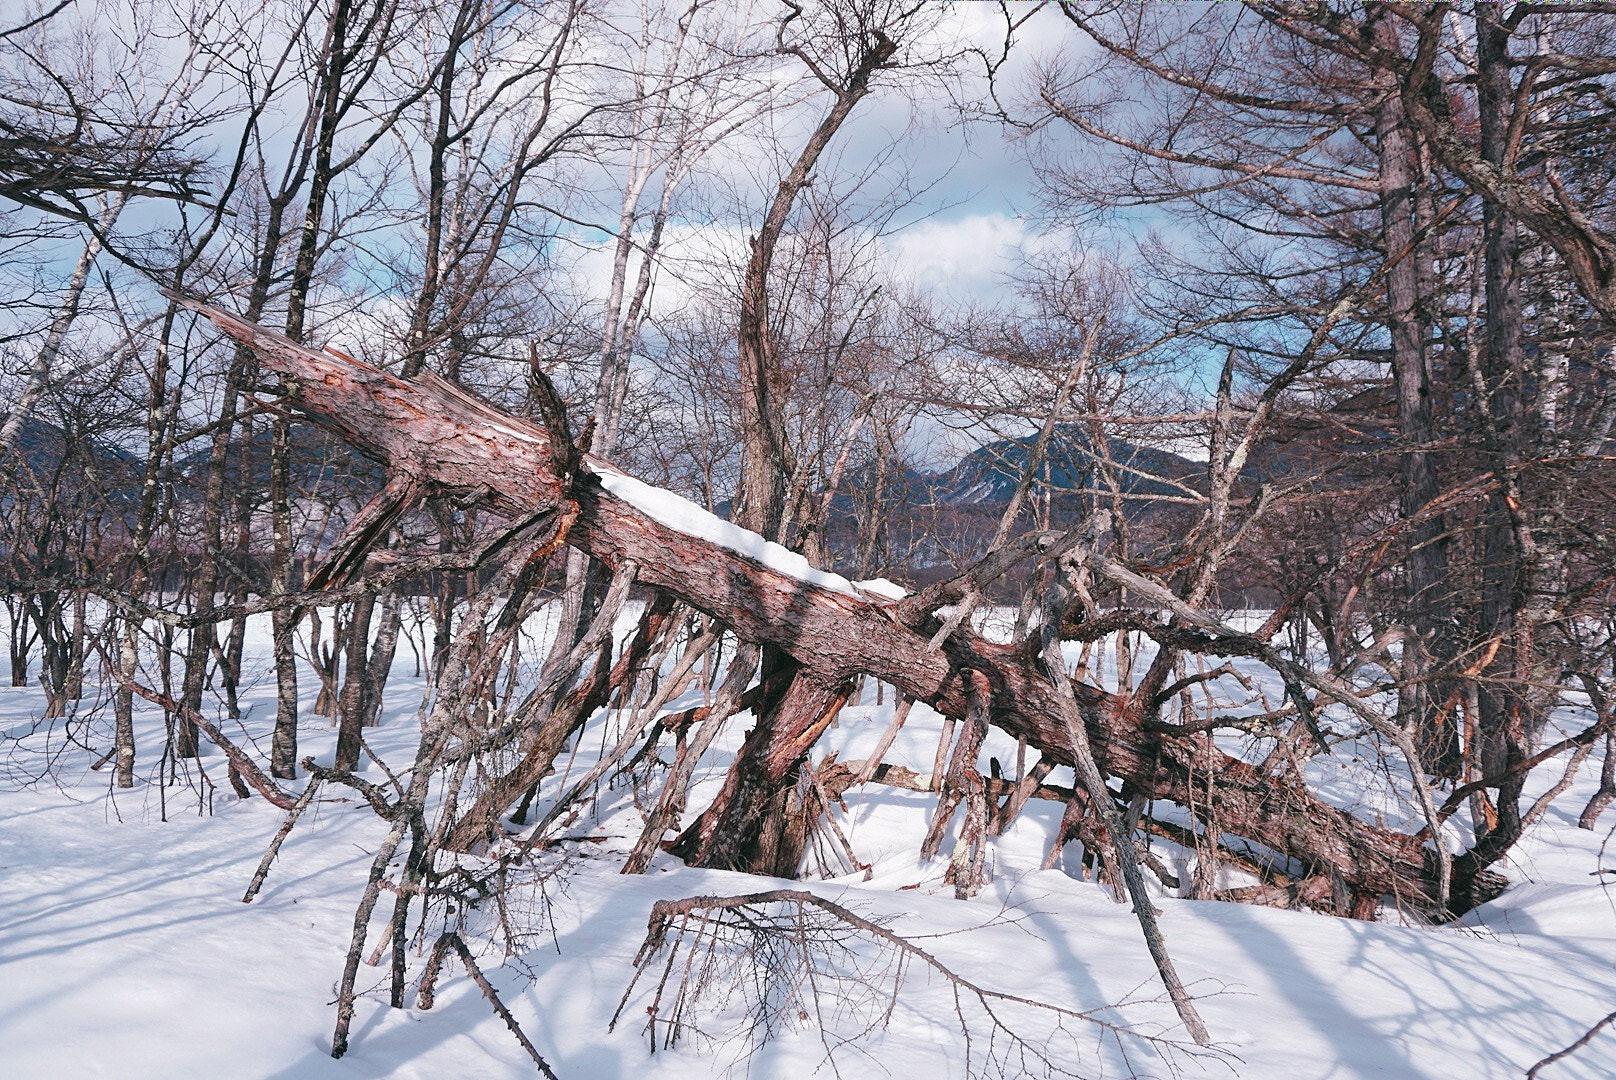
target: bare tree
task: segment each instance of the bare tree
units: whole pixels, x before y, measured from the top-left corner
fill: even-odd
[[[1582,414],[1593,440],[1568,439],[1569,371],[1603,366],[1589,316],[1601,313],[1601,293],[1585,277],[1609,203],[1600,181],[1585,189],[1587,212],[1571,208],[1569,188],[1581,174],[1559,118],[1571,114],[1579,132],[1609,124],[1610,114],[1568,101],[1605,76],[1599,16],[1474,4],[1468,24],[1448,8],[1307,9],[1299,4],[1258,4],[1189,16],[1173,27],[1069,5],[1063,13],[1100,47],[1112,77],[1194,106],[1172,125],[1155,112],[1108,118],[1103,108],[1047,82],[1042,99],[1052,113],[1136,165],[1084,188],[1140,201],[1179,200],[1212,222],[1237,223],[1267,259],[1235,254],[1218,275],[1257,285],[1246,311],[1268,318],[1302,296],[1318,305],[1317,269],[1296,269],[1289,249],[1324,240],[1336,247],[1336,273],[1363,280],[1363,314],[1336,319],[1339,356],[1386,357],[1394,377],[1400,513],[1378,540],[1360,541],[1350,593],[1357,605],[1330,629],[1339,670],[1356,670],[1373,654],[1403,698],[1398,754],[1412,723],[1422,765],[1473,796],[1476,828],[1493,838],[1456,862],[1460,878],[1516,841],[1526,815],[1519,788],[1546,713],[1568,682],[1566,618],[1607,586],[1598,574],[1578,576],[1564,541],[1570,455],[1599,452],[1608,435],[1601,404]],[[1250,50],[1307,59],[1261,72],[1231,62],[1221,43],[1232,33]],[[1277,360],[1306,351],[1247,334],[1212,340]],[[1190,130],[1235,144],[1238,155],[1187,148]],[[1386,325],[1388,349],[1366,352],[1363,316]],[[1362,159],[1331,149],[1348,134],[1374,155]],[[1570,282],[1592,310],[1573,317],[1564,304]],[[1281,609],[1302,610],[1313,586],[1301,581]],[[1545,297],[1539,313],[1560,312],[1528,327],[1528,295]],[[1318,365],[1294,389],[1349,372]],[[1481,140],[1468,145],[1453,124],[1461,112]],[[1370,245],[1373,273],[1364,274],[1362,255],[1340,256]],[[1426,790],[1419,796],[1433,825],[1440,814]],[[1527,357],[1526,336],[1552,345]],[[1519,156],[1530,141],[1534,166],[1522,169]],[[1352,235],[1353,220],[1372,222],[1373,231]],[[1535,255],[1525,222],[1542,242]],[[1224,287],[1207,274],[1208,292]]]

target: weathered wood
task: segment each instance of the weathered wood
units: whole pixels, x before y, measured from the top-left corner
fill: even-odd
[[[429,372],[411,383],[337,353],[308,349],[283,336],[218,309],[165,291],[164,295],[207,316],[221,330],[253,351],[263,364],[288,380],[287,388],[303,414],[353,445],[382,458],[394,473],[468,493],[486,488],[498,510],[519,517],[564,502],[566,481],[555,469],[556,458],[545,430],[530,421],[501,412]]]
[[[928,645],[941,623],[924,605],[883,603],[797,579],[743,555],[671,528],[607,490],[599,478],[617,471],[607,462],[587,455],[571,476],[559,476],[549,434],[530,422],[508,416],[434,377],[408,381],[342,356],[311,350],[204,304],[176,297],[212,320],[286,380],[291,405],[416,481],[440,490],[482,493],[494,510],[517,519],[570,502],[578,513],[565,541],[612,566],[636,562],[639,581],[723,622],[743,640],[784,650],[808,677],[789,721],[751,735],[771,742],[766,775],[728,779],[729,802],[679,845],[690,857],[711,865],[731,865],[735,854],[716,834],[766,789],[776,793],[822,729],[847,680],[863,673],[954,718],[968,715],[963,672],[981,672],[992,702],[990,722],[1054,762],[1070,765],[1072,752],[1056,687],[1025,652],[958,628],[936,650]],[[1149,796],[1194,808],[1216,807],[1217,826],[1296,859],[1343,885],[1346,903],[1389,895],[1423,906],[1434,903],[1437,883],[1420,839],[1363,821],[1316,798],[1294,775],[1275,775],[1221,753],[1207,734],[1156,731],[1149,705],[1076,681],[1070,684],[1100,768]],[[1460,896],[1485,867],[1463,858],[1455,861],[1455,893]]]
[[[966,673],[970,690],[968,712],[950,770],[945,791],[956,792],[965,804],[965,815],[960,828],[959,838],[944,880],[955,885],[957,899],[968,899],[976,895],[986,882],[987,814],[986,791],[976,764],[986,734],[991,703],[987,681],[978,671]],[[938,818],[946,823],[940,800]]]
[[[666,608],[647,607],[633,637],[615,664],[610,663],[611,640],[607,633],[598,634],[598,654],[589,675],[529,727],[522,737],[522,756],[510,772],[490,780],[487,787],[446,833],[441,846],[450,851],[469,851],[474,845],[499,839],[502,833],[498,820],[526,791],[554,770],[554,763],[566,744],[595,710],[606,704],[613,689],[623,685],[642,660],[669,613]],[[609,631],[611,619],[606,619],[604,630]],[[529,695],[538,700],[543,695]]]
[[[941,767],[944,747],[940,744],[937,759],[934,766],[932,787],[939,795],[928,832],[920,849],[921,859],[930,860],[938,854],[952,816],[961,801],[982,790],[978,761],[982,744],[986,735],[989,704],[986,682],[979,673],[971,672],[967,676],[978,692],[971,702],[971,708],[945,768]]]
[[[767,722],[760,721],[748,734],[725,781],[709,807],[668,849],[691,864],[789,877],[795,877],[810,829],[793,800],[798,778],[810,750],[848,700],[852,683],[826,684],[805,670],[778,672],[775,677],[787,685],[778,695],[765,692],[764,697],[775,702]]]

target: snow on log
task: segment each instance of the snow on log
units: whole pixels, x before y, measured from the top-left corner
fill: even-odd
[[[641,582],[718,619],[744,640],[780,647],[827,687],[857,675],[873,676],[952,717],[966,715],[968,672],[981,672],[992,689],[991,722],[1059,764],[1073,761],[1054,688],[1023,649],[989,642],[961,626],[933,649],[937,614],[892,601],[902,591],[882,581],[859,586],[672,494],[637,480],[602,460],[586,456],[573,476],[559,476],[550,434],[541,427],[499,411],[434,375],[407,381],[339,354],[316,351],[201,302],[172,296],[258,355],[262,363],[282,376],[294,407],[411,479],[442,491],[483,491],[497,511],[517,519],[571,502],[578,512],[565,541],[614,567],[633,559]],[[1328,911],[1366,913],[1382,895],[1428,906],[1435,896],[1434,871],[1418,838],[1371,824],[1321,801],[1292,775],[1270,775],[1217,749],[1209,735],[1148,732],[1146,709],[1131,698],[1076,681],[1072,684],[1101,768],[1141,794],[1193,808],[1208,828],[1248,839],[1300,862],[1303,872],[1278,884],[1303,901]],[[1456,896],[1485,869],[1457,861]]]

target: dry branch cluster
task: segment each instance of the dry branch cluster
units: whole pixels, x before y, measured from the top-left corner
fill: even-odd
[[[832,1069],[889,1026],[898,1012],[907,1010],[902,994],[908,981],[940,981],[951,1004],[950,1017],[926,1016],[926,1022],[957,1026],[964,1041],[964,1073],[973,1077],[1080,1076],[1073,1063],[1089,1056],[1085,1036],[1115,1045],[1131,1074],[1130,1054],[1198,1052],[1194,1047],[1144,1033],[1110,1018],[1113,1007],[1082,1012],[983,987],[899,934],[843,905],[803,890],[774,890],[734,896],[696,896],[655,903],[636,961],[636,974],[624,993],[611,1025],[621,1022],[642,978],[651,987],[645,1030],[654,1052],[695,1036],[727,1047],[744,1061],[765,1041],[795,1030],[816,1033]],[[703,1024],[725,1024],[716,1031]]]

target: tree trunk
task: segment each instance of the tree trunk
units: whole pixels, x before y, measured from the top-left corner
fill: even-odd
[[[794,800],[800,773],[811,749],[848,700],[852,683],[828,684],[790,662],[770,676],[782,690],[766,685],[758,722],[749,733],[719,793],[705,812],[672,844],[669,850],[692,865],[791,878],[796,876],[811,826]]]
[[[860,674],[879,679],[950,717],[965,718],[969,704],[964,673],[981,672],[992,694],[989,722],[1059,765],[1074,763],[1063,693],[1075,701],[1098,767],[1142,797],[1175,801],[1224,834],[1238,835],[1297,861],[1303,870],[1287,879],[1298,895],[1323,909],[1360,914],[1385,894],[1416,905],[1435,905],[1439,888],[1421,838],[1373,824],[1317,799],[1294,769],[1263,768],[1225,755],[1207,733],[1166,731],[1146,703],[1074,680],[1064,692],[1022,647],[992,643],[960,626],[937,649],[929,645],[942,621],[928,604],[872,602],[833,581],[810,581],[660,522],[611,488],[633,495],[633,482],[596,457],[566,477],[558,476],[548,434],[535,424],[497,411],[427,374],[413,384],[343,357],[319,353],[196,302],[221,329],[254,348],[265,365],[290,377],[295,405],[401,473],[439,491],[481,491],[493,511],[520,521],[546,509],[576,508],[566,542],[613,566],[635,563],[639,583],[723,621],[742,640],[777,647],[797,667],[775,720],[760,723],[712,812],[681,840],[681,848],[700,861],[746,862],[763,853],[780,867],[784,850],[752,830],[744,814],[774,799],[839,706],[846,683]],[[1208,619],[1206,628],[1164,627],[1151,618],[1138,625],[1170,648],[1224,656],[1251,643]],[[1460,909],[1483,898],[1498,882],[1483,872],[1501,853],[1490,847],[1453,861],[1453,894]]]
[[[351,771],[356,768],[360,757],[363,727],[368,723],[370,708],[367,692],[367,672],[371,622],[376,598],[374,593],[367,592],[360,595],[354,602],[343,684],[338,700],[338,731],[334,768],[339,771]]]
[[[117,689],[113,693],[114,717],[115,784],[119,789],[133,788],[136,750],[133,722],[133,696],[128,687],[138,668],[138,637],[139,629],[132,616],[125,616],[118,624],[119,648],[118,669],[120,677]]]
[[[1404,641],[1404,670],[1407,677],[1401,692],[1401,714],[1417,725],[1423,768],[1435,775],[1457,777],[1459,768],[1459,746],[1453,708],[1443,708],[1451,690],[1451,680],[1438,680],[1425,662],[1428,655],[1438,670],[1450,667],[1455,659],[1445,529],[1442,517],[1428,510],[1441,494],[1431,445],[1436,442],[1427,328],[1420,293],[1423,247],[1416,234],[1417,146],[1391,71],[1377,72],[1377,89],[1384,95],[1375,112],[1379,159],[1380,209],[1385,249],[1388,316],[1399,433],[1404,444],[1399,455],[1399,512],[1404,519],[1418,519],[1408,533],[1409,548],[1405,558],[1407,618],[1418,641]],[[1370,5],[1367,15],[1378,46],[1399,53],[1397,17],[1383,5]]]
[[[1519,276],[1522,241],[1516,217],[1501,203],[1488,198],[1484,204],[1485,339],[1481,365],[1488,395],[1486,420],[1496,483],[1487,499],[1482,529],[1481,630],[1486,639],[1500,642],[1493,668],[1482,673],[1479,689],[1478,747],[1472,750],[1483,775],[1504,771],[1530,754],[1530,738],[1538,723],[1532,701],[1533,629],[1519,618],[1528,553],[1520,541],[1530,538],[1522,514],[1520,475],[1527,435],[1522,379],[1526,366],[1522,337],[1523,311]],[[1497,167],[1505,164],[1510,154],[1509,125],[1514,96],[1508,56],[1509,31],[1498,22],[1502,12],[1482,7],[1476,13],[1479,120],[1482,158]],[[1479,845],[1506,849],[1519,837],[1519,781],[1499,791],[1496,826],[1486,829],[1478,822]]]

